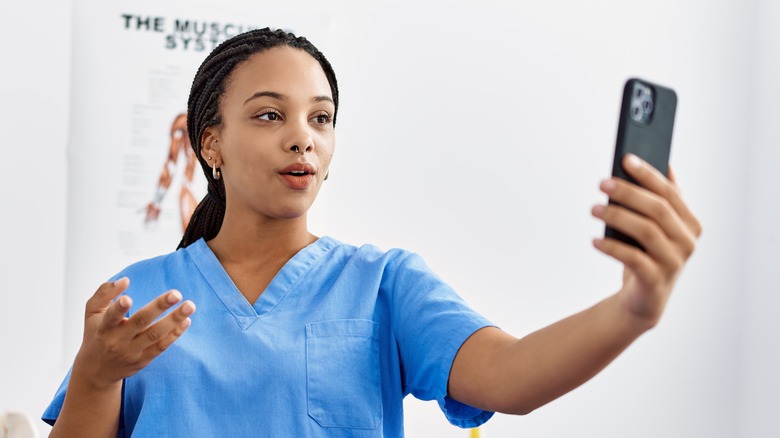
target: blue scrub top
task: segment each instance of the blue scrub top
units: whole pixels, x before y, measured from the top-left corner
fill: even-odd
[[[239,291],[203,239],[176,252],[134,264],[113,278],[129,277],[131,282],[126,294],[132,296],[135,310],[169,289],[176,289],[198,306],[190,328],[170,348],[124,382],[119,436],[239,436],[318,437],[332,436],[373,437],[403,437],[403,397],[410,393],[421,400],[436,400],[450,423],[462,427],[477,427],[494,414],[465,405],[447,397],[447,382],[453,360],[462,343],[475,331],[492,323],[473,311],[413,253],[401,250],[381,251],[369,244],[358,248],[324,236],[294,255],[284,266],[252,306]],[[60,412],[68,382],[68,374],[42,418],[53,425]]]

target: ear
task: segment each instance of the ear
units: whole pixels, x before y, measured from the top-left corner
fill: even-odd
[[[221,158],[219,144],[219,131],[214,127],[207,127],[204,131],[201,138],[201,155],[204,160],[211,165],[216,162],[216,167],[221,167]]]

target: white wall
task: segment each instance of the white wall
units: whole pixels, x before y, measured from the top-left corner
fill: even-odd
[[[778,435],[780,427],[771,410],[777,403],[777,348],[777,319],[769,312],[779,303],[771,283],[778,208],[777,152],[770,129],[779,112],[769,98],[778,96],[776,51],[778,10],[769,0],[758,0],[758,14],[749,1],[556,1],[525,5],[493,0],[474,5],[451,2],[379,2],[378,6],[300,1],[276,8],[299,8],[331,14],[333,38],[323,49],[339,75],[342,103],[337,131],[338,151],[328,184],[316,206],[314,231],[354,243],[369,241],[385,248],[400,246],[417,251],[475,307],[512,334],[521,335],[597,301],[619,287],[620,267],[590,248],[590,239],[601,234],[601,226],[588,216],[591,204],[604,201],[596,185],[609,174],[622,80],[635,75],[673,86],[680,97],[672,160],[687,198],[706,228],[698,250],[683,275],[664,320],[593,381],[527,417],[498,416],[484,427],[483,436],[721,437]],[[18,3],[0,35],[8,68],[0,69],[3,131],[6,142],[0,268],[7,289],[0,296],[0,334],[9,359],[0,361],[0,410],[17,407],[39,416],[61,376],[65,198],[69,55],[68,6],[53,0]],[[433,404],[408,401],[408,436],[466,436],[466,432],[448,427]],[[235,0],[229,7],[246,7],[247,3]]]
[[[8,409],[21,410],[39,416],[62,377],[62,352],[66,193],[66,144],[68,121],[68,94],[70,75],[70,3],[53,0],[35,0],[13,4],[3,1],[2,14],[6,19],[0,29],[0,44],[3,58],[0,73],[0,127],[3,141],[3,181],[0,185],[1,212],[0,219],[0,276],[3,285],[0,294],[0,413]]]
[[[743,302],[743,329],[740,347],[740,374],[739,437],[750,438],[780,436],[780,418],[777,414],[780,401],[780,323],[777,310],[780,305],[779,287],[780,237],[780,146],[777,133],[780,97],[780,85],[777,80],[780,75],[780,30],[777,25],[780,14],[780,3],[769,0],[757,1],[755,44],[756,60],[751,92],[754,105],[751,114],[751,130],[746,137],[751,140],[746,211],[746,225],[742,233],[747,242],[745,278],[743,287],[735,291]]]

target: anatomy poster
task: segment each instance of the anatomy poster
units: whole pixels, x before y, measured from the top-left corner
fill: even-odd
[[[187,99],[191,82],[200,63],[215,46],[229,37],[250,29],[265,27],[280,28],[305,35],[323,45],[327,44],[329,24],[325,16],[247,5],[233,10],[217,2],[203,3],[188,1],[110,1],[78,0],[73,5],[70,132],[68,150],[68,209],[66,271],[65,360],[70,361],[80,342],[84,303],[101,283],[129,264],[175,250],[193,210],[206,193],[206,180],[191,147],[186,124]]]

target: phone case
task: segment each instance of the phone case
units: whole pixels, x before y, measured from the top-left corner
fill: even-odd
[[[634,179],[627,175],[622,166],[622,158],[629,153],[635,154],[668,176],[668,166],[677,101],[676,93],[671,89],[641,79],[631,78],[626,83],[624,89],[615,150],[612,175],[637,184]],[[617,230],[607,227],[604,235],[641,248],[640,244],[630,237]]]

